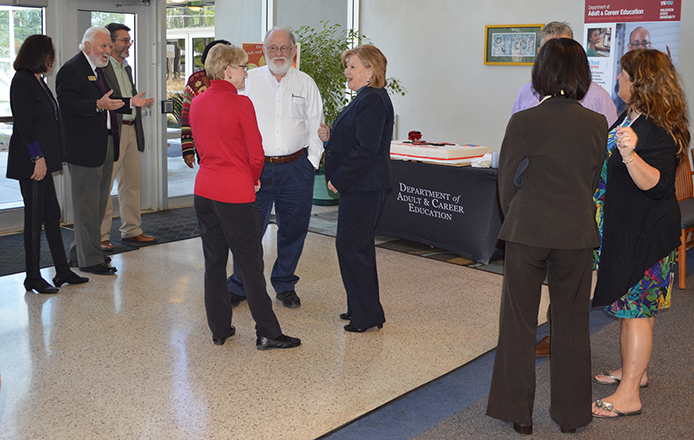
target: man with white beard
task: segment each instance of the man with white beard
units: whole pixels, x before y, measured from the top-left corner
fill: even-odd
[[[70,174],[74,216],[74,240],[68,252],[68,258],[72,265],[78,265],[81,271],[101,275],[113,275],[117,269],[109,265],[101,252],[100,227],[105,211],[110,187],[113,164],[119,157],[119,141],[118,124],[115,112],[131,113],[133,108],[147,105],[152,102],[143,98],[144,91],[130,98],[111,99],[113,91],[108,88],[102,69],[108,64],[113,46],[110,32],[102,27],[90,27],[85,33],[79,46],[81,51],[63,65],[56,76],[56,89],[67,153],[66,160]]]
[[[318,88],[311,77],[291,66],[296,50],[296,39],[289,28],[277,25],[266,34],[263,50],[267,65],[249,71],[244,93],[250,98],[254,106],[263,142],[265,163],[260,180],[261,187],[256,196],[262,233],[267,229],[274,203],[277,227],[277,257],[271,275],[271,282],[278,298],[286,307],[293,308],[299,307],[301,303],[294,288],[299,279],[294,273],[300,257],[308,230],[312,201],[314,176],[323,152],[323,145],[318,136],[318,130],[323,119],[322,101]],[[241,277],[235,263],[234,272],[227,282],[233,305],[245,299]]]

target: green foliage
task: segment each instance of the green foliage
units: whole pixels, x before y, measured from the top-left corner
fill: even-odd
[[[167,29],[183,29],[190,28],[215,27],[215,6],[179,7],[166,7]]]
[[[126,18],[124,13],[103,12],[99,11],[91,11],[91,26],[100,26],[104,27],[111,23],[125,23]]]
[[[317,29],[307,26],[303,26],[295,31],[296,38],[301,45],[300,69],[314,79],[322,97],[326,124],[330,126],[354,94],[347,89],[341,58],[343,52],[350,48],[361,44],[370,43],[367,38],[351,30],[345,29],[338,24],[331,24],[322,21],[323,29]],[[405,95],[406,90],[396,78],[388,78],[388,93]]]
[[[13,8],[0,11],[0,57],[13,59],[24,41],[28,36],[42,33],[43,25],[43,17],[41,8]],[[14,39],[10,41],[11,27]],[[10,26],[10,20],[12,20],[12,26]],[[11,46],[13,50],[11,53]]]
[[[323,28],[318,30],[308,26],[303,26],[295,32],[296,38],[301,44],[301,52],[300,69],[314,79],[323,99],[324,113],[326,124],[330,126],[341,110],[348,102],[348,96],[346,92],[346,82],[341,63],[341,54],[350,47],[351,42],[359,37],[354,31],[344,29],[338,24],[329,26],[327,22],[323,22]]]

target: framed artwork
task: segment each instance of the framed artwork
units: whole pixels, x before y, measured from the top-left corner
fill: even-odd
[[[485,26],[485,53],[484,64],[493,65],[532,65],[537,55],[540,44],[539,34],[544,25],[542,24],[528,24],[524,25],[489,25]]]

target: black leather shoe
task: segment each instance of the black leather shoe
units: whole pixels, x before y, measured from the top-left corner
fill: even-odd
[[[351,320],[351,316],[347,313],[343,313],[339,315],[340,319],[345,320]]]
[[[54,294],[59,292],[59,289],[51,285],[46,281],[42,278],[34,280],[25,280],[24,285],[27,291],[35,291],[41,294]]]
[[[235,307],[239,305],[241,302],[246,300],[246,296],[237,295],[233,293],[229,292],[231,307]]]
[[[301,345],[300,339],[291,337],[285,335],[281,335],[275,339],[270,339],[266,337],[257,337],[256,348],[259,350],[266,350],[278,348],[292,348],[297,347]]]
[[[222,338],[213,338],[213,341],[214,345],[218,345],[220,346],[224,344],[228,338],[232,337],[235,333],[235,328],[236,327],[232,326],[231,327],[230,333],[226,336]]]
[[[359,333],[364,332],[368,330],[373,327],[371,327],[362,329],[351,326],[351,324],[348,324],[344,326],[344,330],[345,330],[349,332],[355,332]],[[381,329],[383,328],[383,324],[378,324],[380,325],[374,326],[375,327],[379,328],[377,329]]]
[[[520,434],[526,435],[530,435],[532,434],[533,426],[532,424],[528,425],[524,425],[515,423],[513,423],[513,429]]]
[[[116,268],[108,265],[104,263],[101,263],[96,265],[87,267],[80,267],[80,271],[91,273],[98,275],[110,275],[114,274],[117,270]]]
[[[567,428],[561,427],[561,433],[565,433],[572,434],[576,433],[576,428]]]
[[[71,271],[67,274],[63,275],[57,275],[53,278],[53,282],[56,287],[59,287],[66,283],[71,284],[80,284],[88,282],[89,280],[88,278],[80,276]]]
[[[109,264],[112,260],[111,257],[107,256],[105,256],[104,259],[105,264]]]
[[[291,290],[283,292],[276,294],[276,299],[281,300],[284,306],[290,308],[298,308],[301,304],[300,300],[295,291]]]

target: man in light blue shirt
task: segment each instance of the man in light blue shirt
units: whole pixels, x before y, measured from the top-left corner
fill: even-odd
[[[581,103],[584,107],[604,115],[607,120],[608,126],[612,125],[618,117],[615,105],[607,91],[595,82],[592,81],[589,89]],[[513,106],[512,114],[538,105],[542,97],[532,88],[532,83],[527,83],[521,90]],[[568,23],[562,22],[549,22],[540,33],[541,46],[548,40],[556,38],[568,38],[573,39],[573,32]]]

